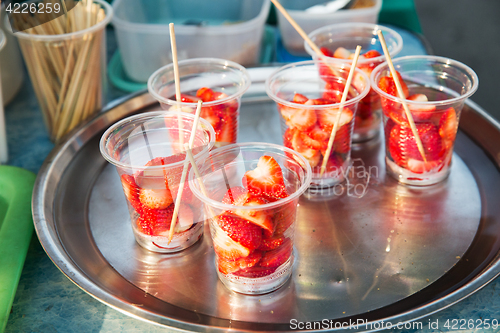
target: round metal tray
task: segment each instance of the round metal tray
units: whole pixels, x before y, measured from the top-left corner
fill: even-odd
[[[143,92],[116,102],[87,124],[76,130],[50,154],[39,172],[33,195],[33,212],[36,231],[43,247],[52,260],[69,279],[98,300],[132,316],[162,325],[193,331],[223,332],[229,328],[239,331],[290,331],[300,322],[326,322],[334,330],[346,323],[364,323],[355,327],[343,328],[350,331],[377,329],[376,321],[404,322],[418,319],[456,303],[484,286],[500,273],[500,174],[499,170],[500,152],[500,126],[475,104],[468,101],[463,111],[450,178],[438,185],[425,187],[411,187],[400,185],[385,174],[383,137],[352,148],[354,164],[347,176],[348,181],[336,187],[331,200],[317,201],[300,198],[294,251],[296,256],[292,278],[280,289],[267,295],[247,296],[228,291],[217,279],[211,240],[207,231],[201,241],[189,249],[173,255],[151,253],[135,244],[118,174],[100,155],[98,145],[102,133],[113,123],[129,115],[160,108],[148,94]],[[265,96],[263,81],[276,67],[250,68],[253,85],[244,97],[241,111],[239,141],[258,141],[281,143],[279,117],[274,103]]]

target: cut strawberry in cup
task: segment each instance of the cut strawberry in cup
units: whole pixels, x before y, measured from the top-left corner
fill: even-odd
[[[303,156],[292,150],[282,146],[264,143],[246,143],[235,145],[230,145],[211,151],[208,157],[199,167],[200,177],[196,179],[194,169],[189,172],[189,184],[194,195],[204,203],[205,216],[209,223],[216,259],[216,267],[219,278],[224,285],[234,291],[246,294],[264,294],[277,289],[285,283],[292,274],[293,255],[294,226],[299,198],[310,185],[312,172],[309,164]]]
[[[194,114],[199,100],[203,102],[201,117],[209,122],[215,130],[216,136],[216,147],[237,142],[239,111],[241,103],[241,97],[250,85],[250,78],[245,68],[238,64],[227,60],[211,58],[196,58],[178,62],[179,68],[179,77],[181,93],[181,101],[177,103],[176,96],[174,74],[174,68],[172,64],[161,68],[151,75],[148,81],[148,91],[160,104],[163,109],[170,111],[180,111]]]
[[[180,137],[184,143],[189,142],[194,122],[194,115],[180,112],[154,111],[129,117],[118,122],[110,127],[103,135],[100,142],[101,153],[105,159],[115,166],[118,173],[129,210],[133,233],[139,245],[154,252],[167,253],[180,251],[192,245],[202,236],[204,220],[201,201],[194,196],[187,181],[181,184],[181,176],[187,152],[180,148]],[[197,163],[207,158],[209,150],[213,148],[215,141],[215,132],[208,121],[201,119],[195,133],[192,153]],[[177,218],[173,226],[172,221],[175,204],[181,186],[183,190]],[[173,238],[169,242],[169,234],[172,227],[174,232]]]
[[[471,68],[457,61],[446,58],[434,56],[408,56],[394,59],[393,63],[399,77],[406,103],[414,121],[416,130],[422,144],[424,157],[418,147],[416,137],[398,94],[394,80],[391,74],[387,63],[383,63],[373,70],[370,78],[371,88],[380,95],[383,112],[383,118],[385,130],[386,154],[386,164],[388,173],[404,184],[417,185],[427,185],[434,184],[443,180],[449,175],[454,143],[458,127],[461,111],[464,103],[478,88],[478,77]]]
[[[308,35],[315,44],[319,47],[324,56],[335,61],[339,61],[345,63],[352,63],[355,50],[358,44],[362,47],[361,54],[357,63],[357,67],[369,76],[375,67],[385,61],[381,45],[376,31],[381,30],[386,41],[391,57],[393,57],[401,51],[403,44],[402,37],[395,31],[386,27],[378,25],[366,23],[357,23],[353,22],[328,25],[312,32]],[[358,110],[356,114],[352,139],[353,142],[360,142],[369,140],[375,137],[379,133],[381,121],[381,109],[380,100],[377,94],[372,88],[367,95],[359,103]],[[306,50],[314,59],[319,59],[318,55],[313,51],[307,43],[303,43]],[[331,70],[324,66],[319,67],[323,75],[327,74],[332,75]],[[352,83],[354,87],[358,88],[360,77],[355,76]]]
[[[361,70],[355,68],[354,77],[358,77],[356,85],[352,84],[345,103],[340,111],[340,104],[351,65],[331,61],[313,61],[295,63],[282,67],[269,76],[266,82],[266,91],[269,97],[277,103],[277,109],[281,116],[283,133],[283,145],[299,153],[307,160],[313,171],[313,179],[309,193],[313,192],[320,196],[322,192],[331,193],[330,188],[343,181],[351,160],[350,156],[351,152],[352,132],[359,104],[370,90],[368,78]],[[328,144],[332,131],[338,121],[337,127],[331,151],[327,157]],[[320,172],[324,159],[329,159],[326,163],[326,171],[322,176]]]

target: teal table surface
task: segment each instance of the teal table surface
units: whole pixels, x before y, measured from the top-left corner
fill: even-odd
[[[130,317],[96,300],[71,282],[51,261],[34,235],[32,239],[15,298],[5,332],[172,332],[176,331]],[[26,79],[16,98],[5,109],[10,160],[8,164],[24,168],[37,173],[45,158],[53,148],[44,126],[40,110],[30,80]],[[413,328],[389,331],[393,332],[442,332],[453,331],[444,326],[447,320],[460,319],[471,320],[500,319],[500,279],[496,279],[481,290],[452,306],[437,313],[419,320],[415,325],[421,325],[422,329]],[[405,46],[401,55],[423,53],[427,52],[420,40],[410,33],[402,32]],[[108,55],[112,55],[116,47],[113,30],[108,27]],[[110,86],[107,98],[108,102],[126,94]],[[466,329],[454,331],[468,332],[473,331]],[[499,327],[489,331],[500,331]]]

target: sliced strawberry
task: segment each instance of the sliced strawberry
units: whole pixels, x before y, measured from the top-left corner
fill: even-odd
[[[439,122],[439,134],[443,139],[444,144],[447,150],[452,146],[455,139],[456,134],[458,126],[458,121],[457,114],[454,108],[451,107],[443,111],[441,118]]]
[[[142,204],[146,207],[152,209],[164,209],[168,207],[173,201],[171,194],[168,188],[150,189],[145,188],[141,188],[139,192],[139,199]]]
[[[337,119],[337,116],[339,112],[338,106],[333,108],[329,108],[320,110],[317,110],[318,123],[322,129],[330,133]],[[349,108],[345,107],[344,106],[340,119],[339,127],[343,126],[343,125],[347,124],[353,120],[354,114]]]
[[[388,148],[391,156],[395,163],[406,168],[409,159],[423,160],[417,146],[415,138],[411,129],[407,126],[395,125],[390,131]],[[418,134],[422,142],[427,161],[433,161],[442,159],[443,155],[443,147],[442,140],[439,134],[437,127],[431,123],[418,123],[416,126]]]
[[[251,222],[267,231],[267,232],[272,233],[274,230],[273,220],[268,211],[264,210],[235,209],[230,212],[231,213],[246,220]],[[262,197],[251,196],[248,192],[247,194],[240,197],[240,202],[236,202],[236,205],[241,206],[258,206],[269,203],[269,201]]]
[[[230,260],[236,260],[240,258],[249,256],[251,252],[249,248],[246,247],[235,241],[231,238],[222,230],[218,226],[214,226],[215,230],[213,240],[214,250],[218,257]]]
[[[351,56],[352,54],[353,53],[348,50],[342,47],[338,47],[333,54],[333,57],[341,59],[349,59]]]
[[[207,87],[203,87],[197,90],[196,96],[202,99],[203,102],[208,102],[213,101],[216,99],[213,90]]]
[[[206,120],[211,124],[215,131],[220,131],[221,120],[221,116],[219,112],[217,107],[210,106],[208,107],[202,107],[200,114],[201,117]]]
[[[386,76],[379,79],[378,85],[380,89],[388,94],[393,95],[391,96],[399,97],[394,79],[390,76]],[[399,72],[397,72],[397,73],[403,92],[405,98],[408,98],[409,94],[409,92],[408,88],[406,84],[402,78]]]
[[[233,240],[249,250],[252,251],[257,248],[260,244],[262,239],[262,229],[253,223],[244,219],[228,213],[223,213],[217,217],[217,222],[220,228]]]
[[[432,117],[433,113],[436,109],[435,105],[430,104],[416,105],[418,104],[409,103],[409,108],[415,121],[424,121],[428,120]],[[415,94],[408,97],[408,100],[418,102],[428,102],[428,97],[424,94]],[[404,112],[403,114],[406,120],[406,115]]]
[[[332,152],[336,152],[342,154],[347,154],[351,149],[351,129],[352,127],[348,124],[346,124],[337,129],[334,141],[332,148]],[[322,150],[323,156],[325,152],[326,154],[326,147],[323,152]]]
[[[247,171],[243,177],[243,185],[254,195],[259,196],[263,196],[272,201],[283,198],[288,197],[281,168],[277,162],[272,156],[260,156],[257,166],[254,170]]]
[[[313,149],[308,146],[309,141],[304,141],[303,138],[304,134],[300,131],[297,130],[294,134],[291,142],[292,146],[292,149],[300,153],[303,157],[307,159],[311,167],[315,167],[319,162],[321,155],[319,150]]]
[[[355,72],[352,81],[352,86],[360,93],[364,90],[367,85],[369,85],[369,81],[368,83],[365,78],[358,72]]]
[[[381,55],[378,51],[374,50],[371,50],[367,51],[367,52],[363,54],[364,58],[373,58],[381,56]]]
[[[169,232],[174,210],[174,206],[173,204],[165,209],[152,209],[144,208],[143,212],[136,222],[140,231],[148,235],[157,236],[167,236]],[[188,230],[193,224],[193,214],[189,206],[181,203],[178,214],[175,230],[178,233]]]
[[[339,103],[341,100],[345,85],[345,81],[344,81],[340,78],[336,78],[330,79],[326,82],[325,86],[325,90],[322,95],[323,98],[327,100],[332,101],[333,102],[329,104]],[[330,78],[333,74],[329,74]]]
[[[333,57],[334,55],[332,51],[325,47],[321,47],[320,50],[323,54],[324,55],[328,57]]]
[[[237,276],[249,278],[257,278],[267,276],[275,272],[277,268],[267,268],[256,266],[249,268],[240,270],[234,273],[233,274]]]
[[[188,94],[181,94],[181,102],[192,103],[197,103],[200,99],[199,97],[190,95]]]
[[[232,143],[236,143],[237,139],[238,114],[238,109],[234,110],[234,107],[230,107],[226,106],[225,110],[224,115],[221,119],[220,129],[216,133],[216,140],[219,146],[228,144]]]
[[[262,253],[259,251],[253,251],[249,256],[245,257],[235,260],[229,260],[222,258],[218,258],[217,262],[219,271],[224,274],[228,274],[233,273],[242,269],[246,269],[250,268],[254,266],[259,262],[262,257]]]
[[[326,165],[325,172],[328,174],[332,174],[337,176],[341,174],[344,162],[344,159],[337,153],[332,153],[329,157]],[[320,163],[317,167],[313,168],[313,173],[320,173],[321,169],[321,165]]]
[[[305,145],[310,148],[316,150],[322,150],[325,145],[325,143],[322,139],[321,141],[317,140],[312,137],[311,136],[311,132],[299,132],[300,138]],[[314,135],[315,134],[319,136],[321,136],[322,135],[318,135],[318,130],[316,130],[313,134]],[[322,130],[320,129],[319,129],[320,132]]]
[[[124,173],[121,177],[121,181],[124,193],[126,198],[134,210],[140,214],[142,210],[141,204],[139,198],[139,193],[140,189],[137,185],[133,176]]]
[[[439,167],[442,162],[440,161],[431,161],[425,162],[421,160],[410,158],[407,163],[407,169],[412,172],[415,173],[421,174],[422,173],[431,171],[436,168]]]
[[[308,132],[308,136],[314,140],[320,142],[322,142],[321,148],[316,148],[318,149],[326,149],[330,135],[331,134],[325,131],[318,125],[316,125],[312,130]],[[315,147],[310,146],[312,147],[310,148],[315,148]]]
[[[306,103],[308,100],[309,99],[305,96],[301,94],[297,93],[295,93],[292,101],[295,103],[302,104]]]
[[[295,200],[290,202],[279,208],[275,209],[274,216],[275,230],[273,235],[271,235],[264,233],[264,238],[279,237],[283,236],[287,230],[291,227],[294,222],[296,218],[297,205],[297,201]]]
[[[240,186],[236,186],[229,189],[224,196],[222,200],[222,203],[227,204],[236,205],[236,202],[241,202],[242,198],[244,197],[246,201],[246,199],[248,192],[244,187]]]
[[[267,238],[263,238],[258,250],[265,251],[270,251],[275,249],[284,243],[285,239],[285,237],[281,236],[277,236],[275,237]]]
[[[306,131],[310,129],[315,126],[316,120],[316,114],[314,109],[306,108],[296,108],[284,106],[281,106],[280,111],[288,126],[297,128],[302,131]],[[304,105],[313,105],[309,99]]]
[[[275,268],[280,266],[287,261],[290,257],[292,253],[292,241],[288,238],[286,238],[281,246],[271,251],[269,251],[263,254],[262,258],[259,263],[259,266],[269,268]]]
[[[293,149],[292,143],[291,142],[294,135],[297,130],[294,128],[287,128],[284,135],[283,136],[283,142],[284,146],[288,148]]]

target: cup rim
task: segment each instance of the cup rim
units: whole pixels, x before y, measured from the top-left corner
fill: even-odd
[[[190,189],[196,197],[206,204],[221,210],[232,210],[236,209],[240,210],[263,210],[270,209],[287,204],[301,195],[308,189],[312,180],[312,168],[305,158],[299,153],[293,150],[283,146],[271,143],[255,142],[247,142],[243,143],[240,143],[228,145],[218,148],[210,152],[210,158],[212,154],[221,154],[228,150],[236,147],[240,148],[264,149],[273,148],[281,150],[285,153],[293,154],[294,158],[298,158],[301,162],[302,166],[305,170],[305,177],[304,181],[296,191],[287,197],[273,202],[257,206],[239,206],[226,204],[204,196],[195,181],[194,169],[192,167],[188,176]]]
[[[45,35],[29,34],[22,31],[18,31],[14,32],[10,24],[10,19],[5,19],[4,25],[7,31],[18,38],[23,39],[35,41],[57,41],[81,37],[86,34],[93,33],[98,30],[102,29],[110,22],[113,15],[113,11],[112,6],[105,1],[101,0],[91,0],[94,2],[99,4],[105,11],[106,16],[103,20],[92,26],[88,28],[70,33],[59,34],[53,35]],[[6,13],[5,18],[8,16]]]
[[[457,102],[469,98],[478,88],[478,77],[474,70],[463,63],[449,58],[439,56],[427,55],[417,55],[413,56],[408,56],[395,58],[392,61],[395,67],[398,63],[409,62],[416,60],[429,61],[436,61],[442,63],[446,63],[454,67],[459,68],[471,76],[472,80],[472,86],[469,91],[462,95],[448,99],[437,101],[418,102],[405,99],[405,102],[414,105],[419,105],[423,106],[428,105],[435,105],[437,106]],[[388,67],[388,62],[386,61],[376,67],[372,72],[370,76],[370,84],[372,88],[376,92],[381,96],[395,102],[402,103],[403,99],[389,94],[380,89],[375,81],[376,76],[385,68]]]
[[[325,26],[317,29],[308,34],[309,38],[314,41],[314,38],[318,35],[330,31],[334,29],[353,28],[363,28],[370,29],[374,31],[381,30],[390,34],[394,36],[397,41],[397,45],[395,49],[389,52],[392,58],[396,55],[402,50],[403,46],[403,40],[401,35],[395,30],[385,26],[379,24],[375,24],[358,22],[347,22],[345,23],[338,23]],[[385,60],[385,55],[381,54],[380,56],[367,59],[362,59],[358,60],[358,64],[362,64],[370,62],[376,62]],[[304,47],[307,53],[313,57],[318,56],[304,40]],[[331,57],[325,56],[326,58],[331,59],[335,61],[341,61],[349,63],[352,63],[352,60],[348,59],[339,59]],[[376,36],[376,33],[373,35]]]
[[[174,117],[180,116],[192,119],[196,116],[185,112],[166,111],[160,110],[162,111],[150,111],[127,117],[113,124],[105,131],[101,137],[99,145],[101,154],[107,161],[117,167],[125,169],[140,169],[146,167],[143,165],[137,165],[129,164],[118,161],[107,152],[106,144],[113,131],[122,125],[128,123],[135,121],[141,118],[153,118],[161,116],[169,116]],[[194,158],[208,153],[213,147],[215,143],[215,131],[208,121],[200,117],[199,120],[199,125],[202,124],[204,130],[209,130],[209,141],[202,151],[194,155]],[[147,167],[154,170],[156,169],[162,169],[166,167],[170,168],[184,166],[185,160],[165,165],[151,166]]]
[[[217,58],[193,58],[191,59],[182,60],[178,62],[179,69],[180,67],[203,62],[213,65],[218,65],[225,68],[230,68],[235,71],[241,73],[244,84],[238,91],[228,97],[216,100],[217,101],[204,102],[203,105],[208,106],[221,104],[237,98],[243,95],[248,89],[250,87],[251,81],[249,74],[245,67],[235,62],[228,60]],[[160,68],[150,75],[147,85],[149,93],[159,102],[163,104],[192,107],[196,107],[197,103],[183,102],[178,102],[172,99],[166,98],[159,94],[153,86],[158,79],[167,71],[173,71],[173,62]]]
[[[296,103],[289,101],[283,99],[279,97],[271,91],[270,86],[271,80],[275,78],[277,74],[285,70],[295,67],[303,66],[314,65],[324,62],[337,64],[342,64],[342,62],[338,62],[318,60],[307,60],[309,61],[304,61],[292,63],[286,65],[279,68],[269,75],[265,82],[265,88],[267,95],[277,103],[288,106],[288,107],[297,108],[313,109],[317,110],[334,108],[335,107],[339,107],[341,103],[337,103],[317,105],[307,105]],[[366,84],[363,90],[356,97],[346,100],[343,107],[348,107],[353,105],[357,103],[367,95],[370,90],[370,81],[368,75],[358,68],[355,68],[355,73],[360,74],[365,80]],[[351,64],[345,63],[349,66]]]

